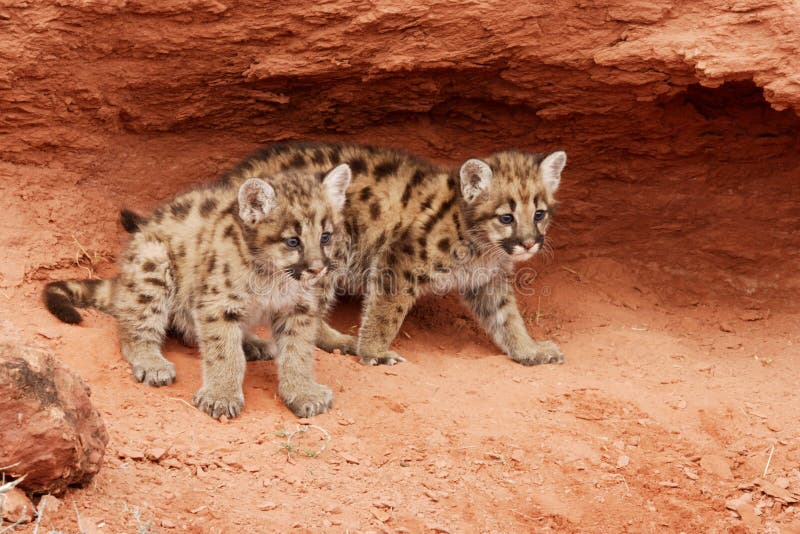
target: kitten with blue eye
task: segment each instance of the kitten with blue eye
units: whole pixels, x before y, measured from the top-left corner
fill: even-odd
[[[237,180],[193,189],[170,200],[148,218],[123,210],[122,224],[133,236],[119,260],[119,273],[112,279],[63,281],[47,284],[43,296],[47,308],[65,323],[81,323],[82,317],[75,308],[93,306],[114,315],[118,321],[122,353],[137,380],[153,386],[167,386],[175,380],[175,366],[161,354],[161,346],[168,329],[179,336],[187,345],[200,347],[204,382],[194,397],[195,406],[215,418],[238,416],[244,407],[243,380],[246,360],[277,358],[278,394],[295,415],[306,418],[329,410],[333,397],[330,388],[316,382],[314,374],[315,344],[320,322],[332,300],[331,268],[336,249],[345,243],[342,214],[351,173],[345,164],[319,174],[300,170],[266,173],[247,167],[237,167]],[[249,327],[262,322],[270,323],[275,345],[252,334]]]

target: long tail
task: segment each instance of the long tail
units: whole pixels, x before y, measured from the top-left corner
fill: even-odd
[[[60,281],[47,284],[43,292],[43,301],[50,312],[64,322],[74,324],[80,323],[83,319],[75,307],[95,307],[104,311],[109,311],[111,307],[111,292],[114,280],[96,280],[89,279],[78,281]]]

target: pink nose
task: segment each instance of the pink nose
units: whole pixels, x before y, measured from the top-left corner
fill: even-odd
[[[527,240],[523,242],[523,246],[527,249],[529,249],[533,248],[536,243],[535,240]]]

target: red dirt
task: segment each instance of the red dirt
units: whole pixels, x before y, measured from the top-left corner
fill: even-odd
[[[135,510],[158,531],[373,531],[528,532],[532,531],[635,532],[791,532],[800,529],[799,505],[782,503],[752,483],[759,476],[800,493],[797,378],[800,312],[800,136],[796,7],[791,3],[759,0],[670,2],[655,10],[649,2],[556,2],[546,9],[535,3],[481,2],[385,5],[370,11],[346,0],[321,3],[311,10],[289,2],[266,13],[256,3],[230,8],[216,1],[98,2],[30,2],[0,9],[9,36],[0,45],[0,160],[0,316],[57,354],[88,382],[111,435],[106,465],[88,487],[68,490],[60,509],[47,508],[42,528],[76,531],[75,501],[85,531],[135,532]],[[327,450],[313,458],[303,450],[321,445],[312,431],[289,459],[280,434],[300,423],[277,399],[274,363],[251,362],[245,382],[246,408],[241,418],[219,424],[187,404],[201,382],[197,352],[169,341],[164,354],[178,366],[178,382],[156,390],[135,383],[120,355],[112,318],[90,311],[81,327],[62,325],[39,304],[40,287],[51,279],[110,273],[125,236],[116,220],[121,205],[145,211],[184,187],[212,179],[262,142],[299,136],[397,145],[449,164],[502,148],[565,149],[569,155],[553,237],[555,258],[530,261],[537,274],[522,280],[524,312],[535,336],[559,341],[567,358],[565,366],[521,367],[502,356],[453,298],[424,300],[409,317],[393,347],[410,361],[395,367],[364,368],[351,358],[318,353],[317,378],[335,389],[334,410],[309,421],[331,434]],[[357,323],[357,302],[337,308],[332,323],[346,330]]]

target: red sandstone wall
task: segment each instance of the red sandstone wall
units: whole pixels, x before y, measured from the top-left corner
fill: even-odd
[[[265,139],[356,132],[367,126],[421,116],[510,141],[529,138],[534,129],[543,145],[565,138],[626,148],[633,133],[651,137],[674,124],[656,124],[647,110],[697,83],[713,87],[728,81],[753,80],[774,109],[800,109],[800,7],[791,0],[644,1],[614,0],[500,1],[362,2],[350,0],[299,2],[266,2],[219,0],[169,0],[161,2],[114,0],[27,1],[0,6],[0,150],[5,158],[24,159],[26,153],[49,147],[92,149],[102,146],[105,134],[122,131],[170,131],[202,127],[241,131]]]

